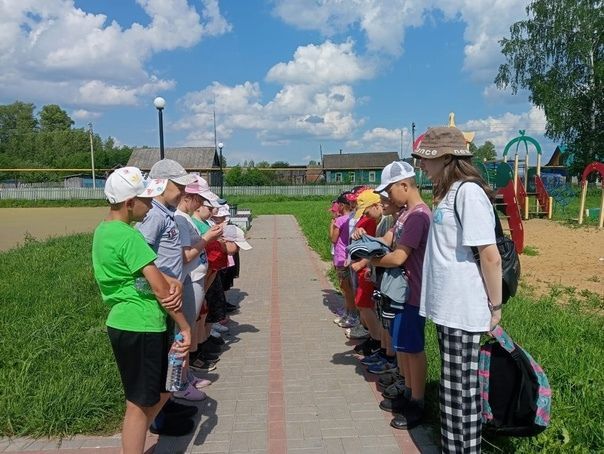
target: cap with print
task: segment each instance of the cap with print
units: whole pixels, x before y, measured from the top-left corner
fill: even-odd
[[[378,203],[381,201],[380,196],[371,189],[367,189],[359,194],[357,201],[357,207],[355,213],[355,218],[359,218],[362,216],[366,209]]]
[[[198,194],[210,203],[212,207],[219,207],[220,205],[218,202],[219,198],[216,194],[211,191],[209,185],[205,179],[198,175],[193,175],[195,178],[195,182],[188,184],[185,188],[185,193]]]
[[[135,167],[123,167],[116,170],[110,174],[105,183],[104,192],[108,200],[112,204],[117,204],[136,197],[143,197],[150,198],[162,194],[165,188],[158,184],[152,180],[145,180],[142,175],[141,171]]]
[[[253,247],[246,241],[244,231],[238,227],[230,224],[225,226],[223,233],[223,240],[236,243],[240,248],[244,250],[249,250]]]
[[[455,127],[434,127],[427,130],[418,148],[412,154],[413,157],[424,159],[433,159],[441,157],[448,154],[461,157],[470,157],[474,155],[468,149],[466,140],[462,131]]]
[[[409,163],[402,161],[394,161],[386,166],[382,171],[381,176],[381,183],[375,190],[375,192],[379,193],[385,190],[394,183],[409,178],[415,178],[415,171]]]
[[[218,217],[226,217],[230,216],[230,208],[228,204],[224,204],[219,207],[215,215],[213,216]]]
[[[195,178],[196,176],[187,172],[182,165],[175,161],[170,159],[162,159],[154,164],[151,169],[149,175],[150,178],[171,180],[175,183],[182,185],[186,185],[196,182]]]

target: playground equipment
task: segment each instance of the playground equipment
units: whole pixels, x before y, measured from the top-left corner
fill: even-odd
[[[598,172],[602,181],[604,182],[604,163],[598,162],[594,162],[588,165],[587,165],[582,174],[581,185],[582,189],[579,213],[578,223],[582,225],[585,206],[588,182],[587,177],[594,172]],[[602,189],[601,205],[600,207],[598,228],[603,228],[604,224],[604,186],[603,184]]]
[[[516,147],[514,159],[513,183],[514,191],[521,211],[523,211],[524,219],[529,219],[530,213],[530,196],[535,196],[536,204],[534,214],[541,215],[546,214],[549,220],[552,216],[553,204],[553,198],[549,196],[546,188],[541,176],[541,159],[542,153],[540,145],[534,138],[526,135],[524,130],[519,130],[519,136],[511,140],[505,147],[503,153],[504,163],[510,149],[515,143]],[[533,145],[537,152],[537,163],[534,173],[529,165],[529,144]],[[525,152],[524,160],[522,166],[519,157],[519,148],[520,144],[524,144]],[[523,174],[524,184],[519,176],[519,172],[522,168]]]

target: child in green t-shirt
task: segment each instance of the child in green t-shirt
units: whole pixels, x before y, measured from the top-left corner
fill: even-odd
[[[110,204],[109,216],[95,229],[92,248],[93,270],[104,302],[111,308],[106,322],[108,334],[122,381],[127,402],[122,432],[122,452],[143,452],[146,434],[151,423],[170,395],[165,389],[168,351],[172,348],[184,355],[190,347],[190,329],[181,310],[182,300],[182,286],[179,281],[163,274],[154,264],[157,255],[148,245],[140,232],[130,226],[132,222],[142,220],[151,207],[151,199],[164,189],[154,183],[146,184],[139,169],[132,167],[124,167],[113,172],[106,181],[105,194]],[[183,340],[170,345],[166,325],[166,313],[175,321],[183,336]]]

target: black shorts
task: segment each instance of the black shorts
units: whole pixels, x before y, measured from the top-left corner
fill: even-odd
[[[167,392],[165,387],[167,374],[169,345],[167,332],[155,333],[133,332],[107,327],[107,331],[122,381],[126,399],[140,406],[149,407],[159,402],[161,393]]]

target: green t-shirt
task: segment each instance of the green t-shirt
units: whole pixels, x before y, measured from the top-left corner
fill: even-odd
[[[210,229],[210,225],[205,221],[200,220],[194,216],[191,216],[191,218],[200,233],[201,236],[205,233]]]
[[[137,332],[162,332],[166,330],[166,313],[157,300],[141,270],[156,259],[157,255],[146,242],[142,234],[129,225],[121,221],[104,221],[95,229],[92,248],[92,259],[95,278],[99,286],[103,301],[111,308],[105,325],[118,329]]]

